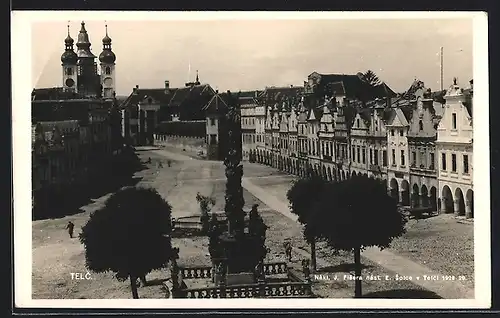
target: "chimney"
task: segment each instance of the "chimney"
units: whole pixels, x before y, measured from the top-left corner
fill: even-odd
[[[472,79],[469,81],[471,89],[473,89],[473,79]]]
[[[166,80],[165,83],[165,94],[168,94],[169,92],[169,80]]]
[[[290,88],[293,88],[293,85],[290,85]]]
[[[138,93],[139,85],[136,85],[133,89],[133,94],[137,94]]]

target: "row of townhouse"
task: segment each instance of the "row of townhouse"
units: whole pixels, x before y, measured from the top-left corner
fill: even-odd
[[[59,88],[35,89],[32,95],[32,187],[33,205],[43,209],[53,199],[53,195],[59,196],[74,191],[81,191],[81,185],[85,185],[93,178],[98,178],[103,171],[109,170],[109,164],[113,156],[121,152],[123,143],[120,134],[120,117],[112,101],[87,97],[76,93],[66,92]]]
[[[416,80],[405,94],[398,96],[384,84],[369,88],[357,79],[358,75],[327,75],[312,73],[302,87],[270,87],[257,94],[253,101],[245,104],[245,125],[243,144],[243,150],[257,161],[303,177],[311,170],[329,180],[342,180],[352,176],[361,175],[383,180],[387,185],[388,193],[397,198],[401,205],[415,207],[430,207],[445,213],[452,213],[469,218],[473,218],[472,137],[472,80],[470,87],[465,89],[460,88],[455,81],[446,92],[442,101],[438,102],[420,80]]]

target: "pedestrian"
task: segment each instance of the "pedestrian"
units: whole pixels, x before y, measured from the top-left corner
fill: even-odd
[[[70,238],[73,238],[74,224],[73,222],[69,221],[66,228],[68,231]]]

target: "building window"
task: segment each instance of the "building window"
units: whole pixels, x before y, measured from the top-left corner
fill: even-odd
[[[412,154],[412,165],[415,166],[416,166],[417,160],[417,156],[415,151],[413,151]]]
[[[370,148],[369,153],[369,163],[372,164],[373,164],[373,149]]]
[[[420,155],[420,166],[422,167],[426,167],[426,157],[424,152],[421,152]]]
[[[357,153],[355,153],[356,147],[354,146],[352,146],[352,155],[353,159],[352,157],[353,162],[356,162],[356,158],[355,154]]]
[[[366,158],[366,148],[363,148],[362,151],[362,163],[365,164]]]
[[[387,167],[387,151],[385,150],[384,149],[382,155],[382,160],[384,168],[386,165]]]
[[[359,127],[360,127],[360,121],[358,117],[356,120],[356,126]]]
[[[405,154],[404,150],[401,150],[401,166],[405,166]]]
[[[434,154],[432,151],[430,154],[430,169],[434,169],[434,165],[435,159]]]
[[[66,67],[66,75],[71,75],[69,76],[73,75],[73,69],[68,67],[67,69]]]
[[[213,126],[215,125],[215,118],[210,118],[210,125]]]
[[[374,165],[378,165],[379,164],[378,155],[378,150],[375,149],[374,152]]]
[[[399,130],[399,134],[400,136],[404,136],[404,132],[401,128],[401,130]]]
[[[217,143],[216,136],[215,134],[211,134],[210,137],[210,144],[215,144]]]
[[[392,149],[392,165],[396,165],[396,154],[395,149]]]
[[[394,129],[391,129],[391,136],[395,136],[395,132]]]
[[[105,73],[106,75],[110,75],[111,73],[111,69],[109,66],[105,68]]]
[[[463,173],[465,174],[469,174],[469,164],[468,155],[463,155]]]
[[[452,172],[457,172],[457,165],[456,158],[456,154],[452,154]]]
[[[361,161],[361,157],[360,150],[361,152],[360,146],[357,146],[357,150],[356,148],[357,154],[356,153],[357,162],[359,163]]]
[[[422,131],[423,129],[423,123],[421,119],[419,122],[419,130]]]
[[[444,153],[442,153],[442,170],[444,171],[448,170],[447,169],[446,163],[447,165],[446,158],[446,154]]]
[[[455,129],[453,130],[457,129],[457,115],[456,113],[452,113],[452,129]]]

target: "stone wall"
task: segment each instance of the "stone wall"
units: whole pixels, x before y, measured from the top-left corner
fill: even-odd
[[[203,155],[206,155],[207,151],[207,146],[204,138],[196,137],[175,136],[161,135],[155,135],[155,145],[160,146],[165,146],[174,147],[189,152],[199,154],[197,153],[203,152]]]

